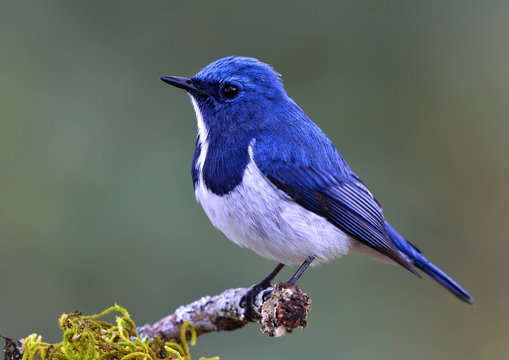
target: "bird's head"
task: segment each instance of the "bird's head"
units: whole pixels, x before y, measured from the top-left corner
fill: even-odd
[[[260,126],[284,108],[291,100],[287,95],[284,89],[279,75],[267,64],[261,62],[256,59],[247,57],[230,56],[212,62],[191,78],[168,76],[160,77],[164,82],[187,91],[191,97],[199,118],[202,117],[207,129],[211,131],[220,131],[227,134],[240,130],[245,130]]]

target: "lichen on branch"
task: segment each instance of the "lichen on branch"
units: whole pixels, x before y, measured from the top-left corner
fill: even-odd
[[[193,324],[198,335],[210,332],[229,331],[240,328],[252,321],[257,321],[262,324],[261,331],[271,336],[280,336],[297,328],[303,328],[307,326],[306,318],[310,308],[310,298],[296,286],[284,282],[268,288],[260,288],[256,285],[246,288],[229,289],[216,296],[205,296],[194,302],[180,307],[172,314],[152,324],[147,324],[137,329],[142,338],[157,336],[165,340],[176,339],[181,327],[184,322],[189,322]]]

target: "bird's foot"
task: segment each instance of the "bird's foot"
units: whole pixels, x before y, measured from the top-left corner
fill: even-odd
[[[270,282],[264,281],[256,285],[253,285],[242,299],[240,305],[244,308],[245,312],[245,317],[248,321],[255,322],[262,318],[259,310],[264,302],[270,298],[274,289]]]

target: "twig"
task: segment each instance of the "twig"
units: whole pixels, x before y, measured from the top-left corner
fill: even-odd
[[[194,302],[180,307],[172,314],[152,324],[148,324],[137,328],[140,338],[152,338],[156,335],[166,341],[171,339],[178,340],[181,327],[184,322],[188,321],[193,324],[198,335],[216,331],[231,331],[242,327],[251,321],[258,320],[262,325],[262,331],[271,336],[280,336],[287,332],[292,332],[295,328],[307,326],[306,318],[310,308],[310,300],[307,295],[295,286],[285,283],[281,283],[272,288],[261,289],[256,286],[245,288],[229,289],[218,295],[212,297],[206,296]]]

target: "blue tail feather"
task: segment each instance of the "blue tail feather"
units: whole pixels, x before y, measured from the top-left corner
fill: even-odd
[[[470,304],[472,304],[473,299],[464,289],[451,278],[442,271],[423,256],[418,249],[407,241],[387,222],[385,222],[385,227],[387,234],[399,251],[408,257],[412,264],[430,276],[455,295],[461,300]]]

